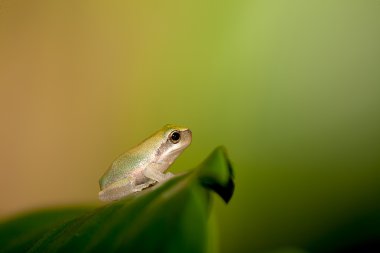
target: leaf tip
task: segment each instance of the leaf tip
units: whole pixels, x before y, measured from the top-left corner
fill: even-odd
[[[227,154],[226,148],[224,146],[220,146],[215,148],[213,152],[208,156],[204,162],[200,165],[199,176],[202,185],[214,191],[227,203],[229,202],[232,197],[235,187],[233,179],[233,169],[230,161]]]

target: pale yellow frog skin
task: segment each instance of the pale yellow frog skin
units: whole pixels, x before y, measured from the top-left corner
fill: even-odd
[[[168,124],[149,137],[139,144],[123,154],[113,161],[110,167],[100,179],[99,182],[100,186],[99,199],[103,201],[108,201],[117,200],[126,196],[134,192],[140,191],[156,183],[165,181],[174,175],[171,173],[164,173],[174,161],[190,144],[192,140],[192,133],[188,128],[176,125]]]

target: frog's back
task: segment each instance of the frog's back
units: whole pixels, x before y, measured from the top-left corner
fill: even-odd
[[[135,172],[139,169],[145,167],[145,160],[141,154],[128,151],[120,156],[115,160],[113,162],[103,176],[100,178],[99,183],[101,189],[103,189],[112,183],[116,182],[120,180],[128,177],[131,173]]]

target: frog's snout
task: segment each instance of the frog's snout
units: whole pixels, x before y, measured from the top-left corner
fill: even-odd
[[[190,129],[186,129],[188,130],[185,130],[183,136],[184,134],[183,138],[184,136],[184,145],[186,146],[190,145],[190,144],[192,140],[192,131]]]

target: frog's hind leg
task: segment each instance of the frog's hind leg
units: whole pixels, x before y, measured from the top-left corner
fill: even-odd
[[[107,187],[99,192],[99,199],[102,201],[111,201],[119,199],[131,193],[134,186],[133,182],[128,178],[126,178],[119,181],[107,186]]]
[[[144,183],[136,185],[135,180],[131,180],[131,178],[126,178],[107,186],[107,188],[99,192],[99,199],[102,201],[110,201],[117,200],[130,194],[134,192],[137,192],[142,190],[145,188],[149,187],[152,183],[151,181]]]

